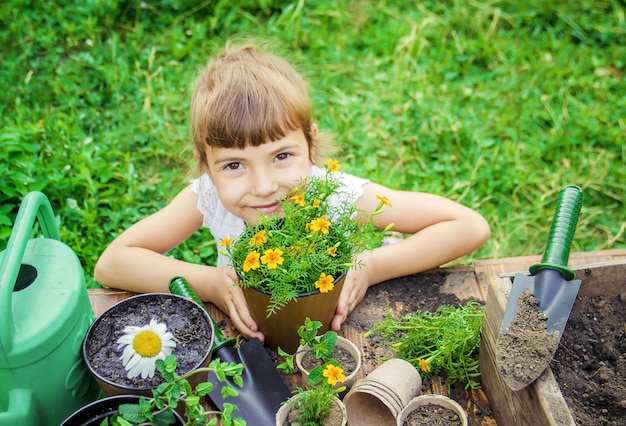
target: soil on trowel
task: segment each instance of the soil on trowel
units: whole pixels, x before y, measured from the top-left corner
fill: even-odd
[[[593,426],[615,426],[624,424],[626,417],[626,292],[610,297],[590,297],[579,295],[575,302],[558,349],[550,366],[574,419],[578,425]],[[622,283],[622,289],[626,288],[626,283]]]
[[[499,370],[504,381],[514,390],[520,389],[533,382],[547,367],[558,345],[558,339],[547,331],[546,323],[547,318],[539,306],[539,301],[529,290],[525,290],[518,298],[516,312],[507,329],[499,334],[496,345],[496,357]]]

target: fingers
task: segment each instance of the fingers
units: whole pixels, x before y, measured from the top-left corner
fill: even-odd
[[[243,293],[239,287],[233,287],[230,291],[232,305],[229,308],[231,320],[238,331],[247,338],[259,338],[263,343],[265,339],[263,334],[258,330],[258,326],[252,317],[247,306]]]

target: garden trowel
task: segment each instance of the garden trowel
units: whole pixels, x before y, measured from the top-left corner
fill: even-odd
[[[533,265],[529,268],[530,276],[521,273],[515,274],[496,345],[496,363],[503,379],[512,390],[517,391],[528,385],[538,378],[552,360],[564,330],[581,284],[581,280],[573,280],[575,273],[567,267],[571,245],[576,228],[583,198],[582,191],[577,185],[568,185],[561,190],[558,197],[546,248],[541,263]],[[524,341],[524,332],[538,332],[538,330],[524,330],[524,326],[530,328],[518,314],[520,297],[527,291],[538,300],[538,308],[543,312],[542,333],[547,333],[549,345],[535,350],[532,340]],[[505,360],[512,355],[515,349],[517,360],[509,366],[505,366]]]
[[[227,377],[226,383],[220,382],[214,374],[210,373],[207,381],[213,383],[213,390],[207,395],[219,410],[223,410],[225,401],[235,404],[238,408],[232,415],[246,420],[247,425],[272,426],[276,424],[275,416],[282,403],[291,396],[291,392],[284,382],[270,356],[259,339],[252,339],[246,342],[239,347],[235,347],[236,339],[226,339],[214,321],[214,337],[212,351],[213,357],[218,358],[223,362],[241,363],[244,367],[242,375],[243,388],[240,388]],[[173,293],[193,300],[206,310],[205,306],[191,287],[182,277],[173,277],[169,283],[169,290]],[[237,397],[224,399],[221,395],[221,390],[226,384],[234,388],[240,393]]]

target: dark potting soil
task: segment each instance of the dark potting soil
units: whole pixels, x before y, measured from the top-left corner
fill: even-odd
[[[410,413],[404,421],[403,426],[461,426],[462,422],[458,414],[451,409],[434,404],[426,404],[416,409]]]
[[[357,363],[350,352],[344,348],[336,346],[333,351],[333,358],[339,362],[344,371],[346,377],[355,371]],[[322,365],[322,361],[314,356],[313,351],[308,351],[302,358],[301,364],[306,370],[310,372],[316,367]]]
[[[558,349],[550,366],[573,416],[578,425],[593,426],[615,426],[624,424],[626,417],[626,292],[610,297],[589,297],[578,295],[571,312]],[[623,289],[626,283],[615,283]]]
[[[124,326],[142,326],[148,324],[152,318],[165,324],[174,337],[176,345],[172,352],[177,358],[177,374],[182,375],[198,367],[210,349],[212,336],[210,326],[202,309],[191,302],[172,295],[153,295],[149,297],[129,299],[125,300],[124,308],[112,310],[108,314],[100,316],[100,320],[95,326],[86,352],[91,366],[99,375],[117,384],[134,388],[149,388],[157,386],[164,381],[157,369],[153,378],[142,379],[138,377],[128,380],[121,358],[123,349],[118,349],[117,339],[123,335]]]
[[[546,324],[547,318],[539,306],[539,300],[529,290],[525,290],[518,298],[516,312],[507,329],[499,334],[496,345],[496,355],[499,371],[504,380],[514,389],[520,389],[534,381],[545,369],[556,349],[558,344],[557,338],[548,332]]]

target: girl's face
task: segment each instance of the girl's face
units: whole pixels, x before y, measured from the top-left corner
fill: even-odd
[[[300,179],[310,175],[312,163],[307,142],[303,132],[299,129],[288,134],[282,139],[255,147],[249,146],[243,149],[211,147],[207,149],[207,161],[208,173],[215,185],[222,204],[233,214],[250,224],[255,224],[261,211],[265,216],[281,212],[277,201],[287,196]]]

